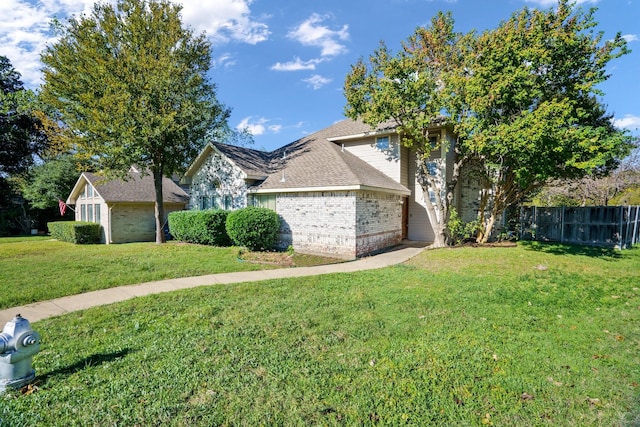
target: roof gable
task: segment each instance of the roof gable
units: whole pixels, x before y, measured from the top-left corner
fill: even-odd
[[[230,162],[237,167],[250,179],[265,179],[268,174],[269,164],[270,157],[268,153],[243,147],[234,146],[221,143],[214,142],[207,144],[185,173],[185,178],[191,178],[197,173],[213,152],[215,152],[223,156]]]
[[[86,172],[82,173],[75,185],[67,201],[70,204],[75,204],[81,193],[87,183],[93,186],[97,194],[107,203],[125,202],[130,203],[155,203],[155,187],[152,175],[144,175],[132,169],[128,174],[126,180],[120,179],[108,179],[103,176],[97,174]],[[176,184],[170,178],[163,177],[162,185],[163,187],[163,197],[164,203],[188,203],[188,196],[185,191]]]
[[[218,152],[243,171],[249,179],[259,180],[250,189],[255,192],[272,192],[278,190],[286,190],[320,188],[366,188],[410,194],[408,189],[358,157],[344,150],[331,140],[356,135],[391,132],[396,127],[392,122],[386,123],[375,129],[360,121],[346,119],[271,152],[267,152],[217,143],[208,144],[191,166],[185,175],[188,179],[193,177],[213,151]]]

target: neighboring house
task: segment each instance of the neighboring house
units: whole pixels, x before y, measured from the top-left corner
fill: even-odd
[[[275,210],[281,218],[279,246],[285,248],[290,245],[298,252],[320,254],[350,259],[368,254],[399,244],[404,239],[430,242],[433,238],[433,231],[427,219],[422,190],[416,179],[416,156],[414,151],[400,145],[398,136],[393,127],[381,127],[375,130],[362,122],[345,120],[269,153],[217,143],[210,143],[192,164],[183,178],[183,184],[189,185],[190,209],[236,209],[249,205],[266,207]],[[447,161],[443,173],[452,174],[453,138],[450,128],[439,126],[430,131],[435,139],[442,138],[449,142],[432,153],[432,158],[444,157]],[[464,202],[456,200],[456,206]]]
[[[70,205],[75,205],[75,220],[84,221],[100,223],[103,229],[102,243],[121,243],[141,241],[155,241],[155,192],[153,178],[149,175],[143,175],[133,167],[126,180],[117,179],[113,180],[107,180],[103,177],[95,174],[86,172],[81,174],[66,202]],[[185,209],[188,203],[188,194],[169,178],[163,178],[163,191],[165,215],[171,212]]]

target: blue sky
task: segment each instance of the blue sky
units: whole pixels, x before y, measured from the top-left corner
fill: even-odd
[[[456,24],[456,30],[462,32],[491,29],[523,7],[550,8],[557,3],[553,0],[327,0],[320,1],[261,0],[183,0],[183,21],[197,31],[206,31],[213,47],[212,81],[216,83],[218,99],[233,109],[230,126],[250,129],[254,136],[255,148],[272,150],[343,119],[344,100],[342,85],[351,65],[361,57],[368,57],[383,39],[394,52],[416,27],[426,25],[438,11],[452,11]],[[610,63],[609,70],[613,77],[600,87],[605,93],[603,101],[614,115],[616,125],[640,134],[640,0],[582,0],[579,7],[597,7],[596,18],[606,40],[619,32],[628,40],[632,53]],[[61,19],[90,9],[93,0],[3,0],[0,6],[0,54],[8,57],[29,88],[37,88],[40,83],[39,51],[52,41],[48,24],[54,16]]]

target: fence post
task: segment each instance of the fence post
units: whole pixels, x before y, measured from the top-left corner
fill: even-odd
[[[625,238],[624,242],[626,247],[629,238],[629,234],[631,226],[631,218],[630,220],[631,212],[631,205],[627,206],[627,214],[625,232]]]
[[[564,239],[565,219],[565,206],[562,206],[561,215],[561,222],[560,220],[561,226],[561,231],[560,235],[561,237],[560,239],[561,243],[564,243]]]
[[[623,242],[623,225],[624,211],[624,207],[620,205],[619,211],[620,210],[619,230],[619,234],[620,248],[621,250],[624,249]]]
[[[632,246],[634,246],[636,242],[636,237],[638,222],[638,214],[640,210],[640,206],[635,206],[635,216],[633,232],[632,241]]]

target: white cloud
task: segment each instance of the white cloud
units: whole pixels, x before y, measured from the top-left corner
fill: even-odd
[[[619,119],[613,119],[613,123],[616,128],[632,130],[636,130],[640,129],[640,116],[630,115],[632,114],[628,114],[623,116],[623,118]]]
[[[297,57],[292,61],[283,63],[279,62],[273,65],[270,69],[277,71],[292,71],[311,70],[315,70],[317,64],[318,64],[324,61],[321,59],[313,59],[308,61],[304,61]]]
[[[250,44],[255,44],[267,40],[270,34],[268,27],[265,23],[252,20],[250,6],[253,0],[220,0],[204,2],[199,0],[182,0],[183,9],[182,13],[183,21],[192,27],[198,32],[205,31],[214,41],[225,42],[231,39]]]
[[[634,34],[627,34],[622,36],[622,38],[626,40],[629,44],[629,42],[639,41],[640,39],[638,35]]]
[[[288,36],[306,46],[320,47],[321,51],[321,56],[334,56],[348,52],[347,49],[341,42],[349,39],[348,25],[343,25],[341,29],[337,30],[330,30],[327,26],[319,25],[329,17],[314,13],[297,28],[289,33]]]
[[[89,14],[92,9],[95,0],[41,0],[36,2],[25,0],[1,0],[0,5],[0,38],[1,54],[8,57],[15,69],[22,74],[22,80],[27,87],[35,87],[41,83],[40,63],[39,56],[46,45],[56,41],[49,25],[54,17],[63,22],[72,15]],[[192,0],[183,0],[182,20],[197,32],[205,31],[212,42],[221,43],[231,40],[252,44],[258,43],[267,39],[270,33],[267,24],[254,20],[251,15],[250,7],[253,0],[219,0],[207,2]],[[116,0],[103,0],[114,5]],[[229,61],[224,63],[230,65]]]
[[[310,77],[311,78],[305,79],[303,79],[303,81],[309,84],[314,90],[318,90],[319,89],[325,85],[331,83],[333,79],[326,78],[320,75],[316,74],[315,74]]]
[[[273,133],[277,133],[281,131],[282,127],[281,125],[273,124],[269,125],[270,120],[262,117],[260,118],[254,119],[253,116],[248,116],[241,120],[239,124],[236,127],[236,129],[241,130],[248,130],[253,136],[257,136],[265,134],[267,132]]]
[[[215,68],[227,68],[231,67],[237,63],[237,61],[232,59],[234,57],[229,53],[225,53],[213,59],[212,63],[212,67]]]

